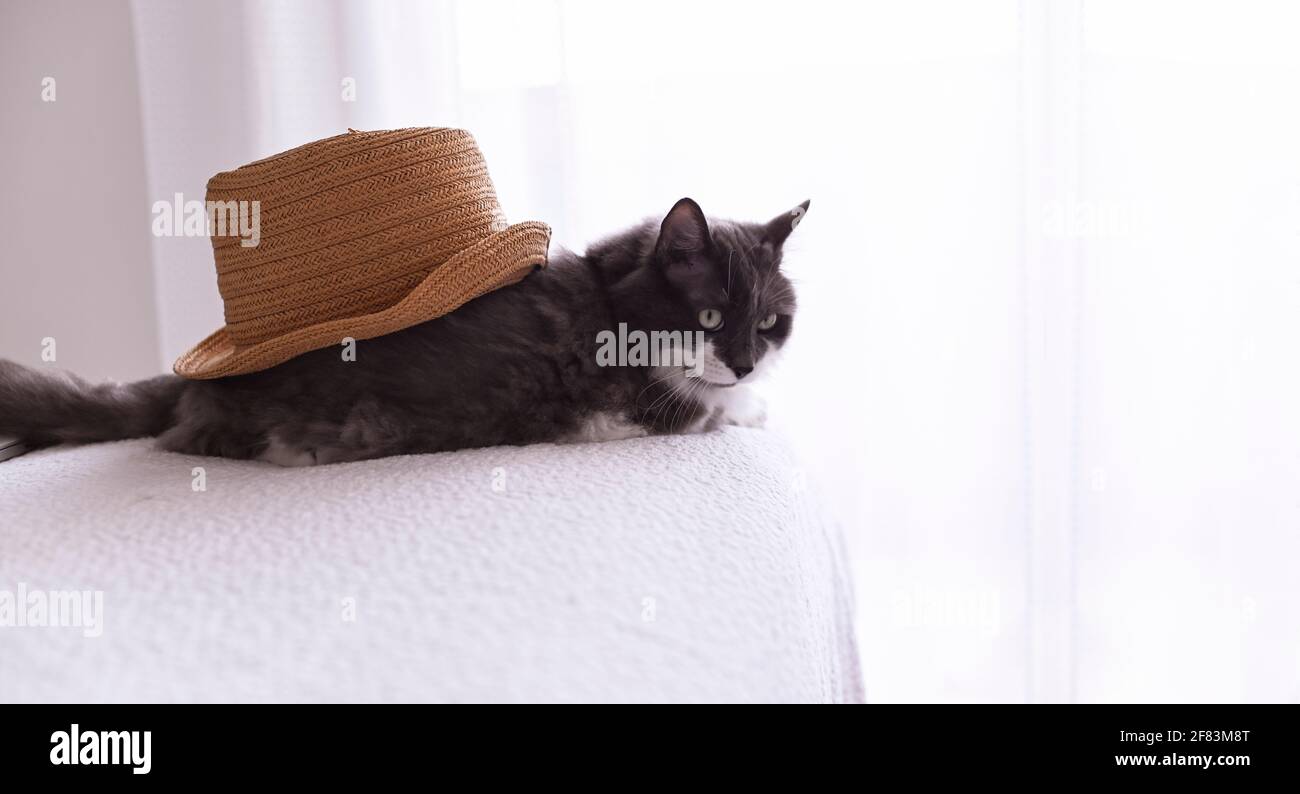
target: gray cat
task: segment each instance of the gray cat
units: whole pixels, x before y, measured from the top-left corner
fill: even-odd
[[[14,435],[33,445],[157,436],[162,448],[183,453],[266,460],[281,465],[307,465],[486,446],[611,439],[709,430],[723,424],[758,425],[764,416],[746,388],[789,338],[795,309],[793,288],[780,269],[783,244],[810,204],[806,203],[764,225],[708,220],[694,200],[680,199],[659,225],[649,221],[597,243],[581,256],[560,249],[547,266],[516,284],[480,297],[446,316],[388,335],[356,343],[355,360],[345,360],[338,348],[318,349],[262,372],[211,380],[187,380],[169,375],[129,384],[90,385],[72,376],[34,370],[0,359],[0,435]],[[599,348],[622,323],[629,332],[681,331],[683,339],[704,339],[694,358],[612,367]]]

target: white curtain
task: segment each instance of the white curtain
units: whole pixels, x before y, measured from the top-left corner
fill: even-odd
[[[508,216],[549,221],[559,243],[575,248],[692,195],[710,214],[764,220],[809,197],[814,202],[787,255],[802,301],[790,350],[767,390],[774,424],[800,445],[810,482],[846,529],[854,555],[868,695],[874,700],[1279,700],[1299,697],[1300,597],[1290,569],[1300,550],[1300,391],[1295,343],[1300,336],[1300,47],[1300,13],[1289,4],[1102,2],[530,2],[251,2],[212,8],[137,0],[134,5],[152,193],[201,193],[209,174],[344,129],[446,124],[471,128],[484,148]],[[155,240],[162,346],[167,360],[221,322],[206,242]]]

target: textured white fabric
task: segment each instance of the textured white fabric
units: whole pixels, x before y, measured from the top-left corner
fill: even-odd
[[[717,433],[593,444],[497,448],[299,469],[171,454],[140,441],[46,450],[0,464],[0,590],[103,590],[103,635],[67,627],[0,627],[0,701],[402,701],[857,701],[863,699],[850,611],[851,595],[839,534],[824,526],[806,493],[799,470],[778,437],[765,431],[729,429]],[[193,489],[199,466],[204,468],[206,491]]]

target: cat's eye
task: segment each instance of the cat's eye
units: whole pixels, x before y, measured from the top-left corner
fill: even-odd
[[[775,313],[771,313],[766,316],[757,324],[757,328],[761,331],[771,330],[775,325],[778,319],[778,315]]]
[[[706,330],[718,330],[723,324],[723,320],[722,313],[716,309],[704,309],[699,312],[698,317],[699,324]]]

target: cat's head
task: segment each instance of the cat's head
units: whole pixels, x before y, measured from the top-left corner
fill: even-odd
[[[698,204],[688,197],[679,200],[662,220],[647,266],[658,272],[669,296],[658,308],[672,328],[703,332],[706,345],[700,356],[700,377],[712,386],[725,387],[753,381],[774,358],[791,334],[796,304],[792,284],[780,270],[784,243],[810,207],[807,201],[763,224],[708,221]]]

